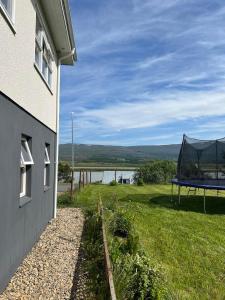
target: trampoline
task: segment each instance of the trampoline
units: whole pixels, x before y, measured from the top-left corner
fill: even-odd
[[[178,186],[178,200],[180,205],[181,199],[181,188],[184,187],[188,188],[188,197],[191,191],[195,192],[199,189],[203,189],[203,201],[204,211],[206,214],[206,190],[217,190],[217,197],[220,191],[225,190],[225,138],[220,139],[216,140],[201,140],[190,138],[184,135],[179,155],[177,167],[177,173],[176,178],[171,181],[172,185],[171,194],[171,200],[173,197],[173,186],[176,185]]]

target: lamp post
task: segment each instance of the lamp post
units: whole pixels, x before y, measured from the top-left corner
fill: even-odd
[[[72,140],[71,147],[72,147],[71,151],[72,149],[71,153],[72,157],[71,156],[72,167],[72,171],[71,186],[71,199],[72,201],[73,194],[74,178],[74,112],[71,112],[71,118],[72,134]]]

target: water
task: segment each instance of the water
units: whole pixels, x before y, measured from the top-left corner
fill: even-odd
[[[104,184],[108,184],[113,180],[115,179],[115,171],[92,171],[91,174],[91,183],[100,182]],[[116,171],[116,179],[118,183],[121,178],[124,180],[125,179],[129,179],[131,184],[132,182],[133,184],[133,178],[135,171],[125,170],[123,171]],[[74,177],[75,183],[79,183],[79,172],[75,172]],[[90,182],[90,173],[88,170],[87,174],[88,182]],[[85,179],[86,181],[86,172],[84,172]]]

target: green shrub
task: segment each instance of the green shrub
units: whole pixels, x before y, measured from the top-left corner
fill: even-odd
[[[137,179],[137,185],[140,186],[144,186],[144,184],[143,177],[142,179],[141,177]]]
[[[123,238],[128,236],[128,235],[131,230],[131,221],[123,214],[118,212],[114,214],[113,218],[110,223],[109,226],[110,232],[111,230],[112,235],[116,236],[123,237]]]
[[[68,162],[66,162],[60,161],[58,165],[58,176],[59,180],[64,180],[64,182],[71,182],[71,168]]]
[[[57,201],[57,202],[59,206],[67,206],[71,204],[71,202],[72,204],[71,197],[70,193],[66,192],[67,193],[64,193],[58,196]]]
[[[150,300],[169,299],[163,274],[160,268],[155,266],[153,262],[147,257],[143,251],[140,251],[139,237],[136,233],[132,224],[132,219],[129,215],[119,212],[113,214],[108,227],[112,235],[110,239],[109,250],[113,268],[114,281],[116,289],[117,298],[121,300]]]
[[[109,185],[112,186],[117,186],[118,184],[116,180],[112,180]]]
[[[132,225],[132,220],[129,216],[122,213],[116,213],[114,214],[112,219],[109,224],[109,229],[113,237],[110,247],[111,248],[110,252],[114,262],[117,259],[120,254],[134,254],[138,251],[139,245],[139,238],[137,234],[136,234]]]
[[[115,284],[117,288],[118,299],[128,300],[149,300],[168,299],[168,294],[165,281],[161,271],[159,267],[154,266],[149,258],[145,254],[141,253],[137,253],[136,255],[125,255],[118,259],[114,266],[114,274]]]
[[[153,161],[152,163],[148,164],[145,165],[137,170],[134,176],[134,180],[138,183],[138,180],[143,179],[144,184],[145,183],[166,183],[175,176],[176,172],[176,164],[172,161]]]
[[[125,251],[130,254],[136,254],[139,248],[139,236],[133,231],[131,232],[130,232],[127,238],[126,244],[125,247]]]

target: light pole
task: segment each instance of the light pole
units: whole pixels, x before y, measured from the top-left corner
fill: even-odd
[[[71,159],[72,163],[72,171],[71,186],[71,199],[72,201],[73,193],[74,177],[74,112],[71,112],[71,121],[72,125],[71,123],[72,129],[72,141],[71,145],[72,149],[71,153],[72,155]]]

